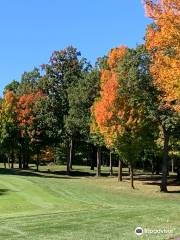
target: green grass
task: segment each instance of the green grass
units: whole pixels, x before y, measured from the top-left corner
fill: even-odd
[[[122,183],[118,183],[116,177],[104,177],[100,178],[92,177],[85,177],[60,175],[51,173],[55,170],[63,170],[53,166],[49,168],[51,172],[38,174],[29,172],[23,172],[0,169],[0,239],[7,240],[25,239],[40,240],[57,240],[55,239],[88,240],[111,239],[115,240],[152,239],[170,239],[170,237],[180,236],[180,193],[159,193],[159,187],[156,185],[148,185],[146,181],[136,181],[136,190],[131,190],[127,179]],[[147,234],[142,237],[137,237],[133,230],[138,226],[151,229],[172,229],[174,234]],[[171,186],[171,190],[180,190],[180,188]],[[45,167],[41,167],[41,172],[48,169]],[[76,170],[87,170],[86,168],[80,169],[77,166]]]

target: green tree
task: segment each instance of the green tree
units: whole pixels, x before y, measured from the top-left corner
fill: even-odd
[[[28,72],[24,72],[21,77],[19,84],[17,84],[16,93],[19,96],[26,94],[29,94],[37,91],[38,81],[39,81],[41,77],[40,72],[38,68],[34,68],[33,70]]]
[[[59,126],[57,130],[60,134],[59,140],[66,142],[67,148],[67,172],[69,173],[71,169],[72,164],[73,138],[72,134],[67,130],[66,125],[66,121],[68,117],[69,107],[69,94],[68,96],[69,89],[76,85],[81,78],[83,78],[84,72],[88,71],[89,65],[85,59],[81,58],[81,54],[77,50],[71,46],[59,51],[55,51],[52,55],[50,59],[50,64],[46,64],[42,66],[45,71],[45,75],[40,82],[40,86],[50,99],[52,103],[54,115],[57,117],[57,121]]]
[[[91,115],[90,108],[91,107],[94,100],[97,96],[99,93],[99,72],[96,68],[93,71],[87,72],[84,73],[82,78],[80,78],[78,82],[73,86],[68,89],[69,105],[69,111],[65,122],[65,126],[66,130],[69,134],[69,135],[73,136],[73,141],[77,143],[77,139],[81,139],[86,142],[89,146],[90,149],[92,144],[91,142],[90,135],[90,119]],[[91,166],[93,169],[93,163],[94,163],[93,159],[91,159]]]

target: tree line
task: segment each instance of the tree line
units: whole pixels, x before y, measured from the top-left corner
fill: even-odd
[[[29,72],[24,72],[19,81],[14,80],[4,88],[4,94],[0,101],[0,153],[2,159],[11,161],[11,168],[17,160],[20,168],[27,168],[31,161],[35,162],[38,169],[43,153],[46,157],[63,159],[67,166],[67,174],[71,173],[78,147],[80,155],[84,152],[92,168],[97,167],[97,176],[101,176],[102,151],[109,154],[110,175],[112,172],[112,159],[116,154],[118,161],[118,180],[122,181],[122,164],[128,165],[130,171],[131,187],[134,188],[134,168],[142,165],[147,160],[151,160],[156,166],[156,172],[162,171],[161,191],[167,192],[168,156],[178,160],[180,143],[179,138],[180,120],[179,115],[180,107],[179,103],[180,95],[180,33],[179,29],[180,19],[180,4],[178,0],[149,1],[145,0],[144,3],[147,14],[153,19],[153,23],[148,26],[145,36],[145,43],[134,48],[129,48],[123,45],[111,49],[107,56],[99,57],[94,67],[86,60],[76,48],[70,46],[62,50],[53,52],[48,64],[43,64],[40,69],[36,68]],[[180,166],[177,160],[176,165],[179,178],[180,176]]]

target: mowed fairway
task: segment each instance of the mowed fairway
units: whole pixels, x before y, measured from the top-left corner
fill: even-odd
[[[1,169],[0,174],[0,239],[4,240],[23,239],[41,240],[45,239],[50,240],[62,239],[83,240],[115,239],[119,240],[146,239],[168,239],[171,237],[180,236],[180,193],[159,193],[159,187],[155,185],[149,185],[136,181],[136,190],[131,190],[127,180],[122,183],[118,183],[115,177],[104,177],[100,178],[92,177],[71,177],[50,173],[42,173],[36,176],[23,171],[21,175],[19,172],[8,170],[5,171]],[[135,235],[134,230],[137,226],[153,229],[171,229],[173,234],[147,234],[139,238]]]

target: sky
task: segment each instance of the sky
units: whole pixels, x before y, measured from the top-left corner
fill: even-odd
[[[32,70],[35,67],[40,67],[41,64],[47,63],[53,51],[62,49],[70,45],[74,46],[81,52],[82,56],[87,58],[93,64],[98,57],[106,55],[111,48],[116,47],[123,44],[134,48],[137,44],[142,43],[146,27],[150,20],[145,17],[144,9],[141,0],[0,0],[0,91],[1,96],[4,86],[14,80],[19,80],[23,72]]]

